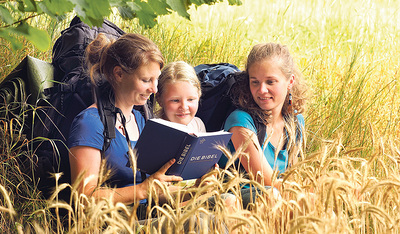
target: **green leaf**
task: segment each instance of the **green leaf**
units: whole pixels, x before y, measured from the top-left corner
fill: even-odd
[[[171,9],[169,5],[167,4],[165,0],[148,0],[149,5],[152,7],[155,13],[155,14],[160,15],[166,15],[171,13]]]
[[[8,25],[13,23],[14,21],[14,20],[7,8],[2,5],[0,5],[0,12],[1,20],[7,24],[8,24]]]
[[[242,2],[239,0],[228,0],[230,6],[231,5],[242,5]]]
[[[119,6],[118,9],[119,12],[121,17],[124,19],[132,19],[136,17],[136,12],[130,7],[126,5],[122,6]]]
[[[110,5],[108,0],[70,0],[75,6],[74,10],[75,10],[77,14],[83,22],[87,23],[90,26],[101,26],[103,22],[104,17],[108,16],[111,12],[111,10]]]
[[[46,31],[35,28],[26,23],[21,23],[21,24],[14,28],[10,28],[10,30],[9,31],[18,35],[24,36],[27,40],[34,44],[39,50],[45,51],[49,49],[51,41],[50,37]]]
[[[196,4],[194,5],[199,6],[205,3],[204,1],[200,0],[190,0],[191,5],[192,4]]]
[[[20,0],[16,1],[18,2],[18,9],[22,12],[36,12],[37,10],[36,4],[34,0]]]
[[[0,38],[4,38],[5,40],[10,42],[13,50],[19,50],[23,48],[22,42],[21,42],[15,37],[14,37],[10,34],[11,32],[10,28],[6,28],[4,29],[0,29]]]
[[[133,10],[136,12],[136,15],[139,20],[139,24],[144,26],[147,28],[151,28],[155,26],[157,22],[156,20],[157,16],[154,11],[153,9],[148,3],[140,1],[136,1],[134,2],[128,2],[127,5]]]
[[[24,3],[22,0],[17,0],[17,7],[20,12],[25,12],[25,8]]]
[[[187,11],[188,7],[185,3],[187,3],[183,1],[185,0],[166,0],[167,4],[172,8],[172,10],[176,11],[179,15],[185,18],[190,20],[190,16]]]
[[[59,16],[65,15],[67,13],[72,11],[74,7],[74,5],[68,0],[56,0],[58,1],[50,0],[45,0],[43,1],[38,3],[39,6],[45,13],[54,18],[56,18]]]
[[[110,5],[108,1],[109,0],[89,0],[91,8],[86,12],[90,12],[90,16],[94,18],[104,18],[104,16],[106,16],[110,15],[111,11]]]
[[[117,7],[126,6],[126,1],[128,0],[109,0],[109,3],[111,7]]]

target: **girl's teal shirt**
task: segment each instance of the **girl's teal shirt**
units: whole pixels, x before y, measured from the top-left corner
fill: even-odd
[[[276,149],[269,141],[268,144],[264,149],[264,144],[261,146],[264,150],[264,156],[273,170],[277,169],[279,172],[279,174],[285,172],[288,165],[288,152],[286,148],[279,151],[275,161],[275,153]],[[246,112],[242,110],[237,109],[230,114],[226,120],[224,127],[224,131],[229,131],[233,127],[243,127],[252,131],[257,135],[257,131],[252,117]],[[227,162],[227,158],[224,154],[218,163],[221,168],[225,168]],[[304,128],[305,123],[304,118],[301,114],[296,115],[299,124],[300,124],[301,128],[300,129]],[[233,154],[235,150],[232,142],[230,140],[228,147]],[[266,135],[264,139],[264,143],[268,136]]]

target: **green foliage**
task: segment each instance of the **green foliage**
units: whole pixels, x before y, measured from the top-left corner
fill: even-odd
[[[17,27],[11,27],[6,30],[2,29],[1,31],[0,29],[0,37],[2,37],[10,41],[11,42],[14,49],[19,49],[23,46],[21,42],[20,43],[18,37],[12,36],[13,35],[26,37],[25,38],[30,41],[39,49],[43,51],[48,49],[49,46],[51,41],[49,36],[47,32],[31,26],[25,22],[21,22]]]
[[[42,14],[47,15],[51,18],[60,21],[70,14],[75,14],[81,18],[81,20],[91,26],[101,26],[104,18],[108,16],[113,12],[113,8],[116,8],[123,19],[131,19],[138,18],[139,24],[147,28],[153,28],[157,23],[157,17],[175,12],[179,15],[190,20],[190,15],[188,11],[191,5],[199,6],[203,4],[213,4],[224,0],[150,0],[146,1],[140,0],[47,0],[38,1],[32,0],[15,0],[3,2],[0,6],[0,10],[2,23],[0,25],[0,37],[10,42],[14,50],[20,49],[22,45],[17,36],[22,36],[32,43],[39,49],[43,51],[49,49],[51,41],[48,33],[32,26],[31,23],[32,19]],[[241,0],[229,0],[229,5],[241,5]]]
[[[43,1],[38,3],[40,7],[43,11],[45,13],[52,17],[57,19],[62,18],[61,16],[73,10],[74,6],[75,5],[71,2],[67,0],[59,0],[57,1],[45,0]]]

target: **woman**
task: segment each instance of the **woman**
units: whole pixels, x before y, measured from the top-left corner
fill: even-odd
[[[303,110],[304,112],[306,87],[303,83],[303,79],[294,62],[286,46],[273,43],[265,43],[254,46],[248,56],[245,72],[238,76],[238,80],[232,91],[233,101],[238,109],[232,112],[225,122],[224,129],[232,133],[230,146],[233,151],[246,144],[243,154],[239,156],[240,163],[247,173],[255,177],[258,182],[266,186],[271,186],[273,173],[276,169],[279,174],[285,172],[289,165],[297,162],[297,158],[300,152],[304,125]],[[242,192],[245,208],[247,202],[245,196],[250,192],[247,185]],[[220,160],[223,168],[227,160]],[[280,184],[276,183],[275,186],[279,188]],[[265,133],[261,130],[265,128]],[[261,173],[261,177],[257,175]]]
[[[174,159],[167,163],[157,172],[147,178],[142,178],[140,173],[134,174],[129,166],[131,156],[127,153],[129,149],[126,139],[130,139],[131,147],[133,148],[145,124],[143,116],[137,111],[132,108],[137,105],[144,105],[150,96],[157,92],[158,77],[164,64],[163,56],[156,45],[146,37],[136,34],[126,34],[112,43],[105,35],[101,34],[88,46],[86,52],[86,59],[91,77],[96,84],[101,76],[108,81],[110,88],[102,93],[114,103],[116,108],[120,109],[120,114],[117,114],[115,123],[116,133],[116,138],[112,139],[109,147],[105,152],[101,152],[104,141],[103,131],[104,127],[99,116],[96,103],[80,113],[75,119],[72,125],[68,145],[70,149],[71,179],[73,184],[78,180],[78,176],[83,175],[83,179],[79,181],[80,183],[79,191],[88,196],[92,196],[98,199],[111,197],[113,201],[129,204],[140,201],[145,204],[151,182],[154,178],[165,183],[182,180],[181,177],[164,175],[168,168],[173,164]],[[111,169],[110,177],[103,183],[99,177],[102,163],[102,153],[108,169]]]

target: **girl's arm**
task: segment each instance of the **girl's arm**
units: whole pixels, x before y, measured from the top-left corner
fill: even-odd
[[[100,150],[91,147],[83,146],[77,146],[70,149],[70,156],[69,154],[71,173],[71,181],[73,185],[77,181],[79,176],[82,174],[83,178],[80,182],[80,186],[78,187],[78,191],[88,196],[93,196],[98,199],[104,198],[108,198],[112,195],[113,202],[120,202],[128,204],[147,198],[147,196],[151,180],[156,179],[165,182],[181,181],[183,178],[176,176],[167,176],[165,174],[169,167],[175,162],[174,159],[168,162],[158,171],[145,180],[144,182],[136,185],[119,188],[98,187],[98,182],[101,164],[101,154]]]
[[[266,159],[258,142],[257,136],[252,131],[248,129],[243,127],[236,126],[229,129],[232,134],[231,140],[236,150],[247,142],[251,139],[244,151],[246,153],[249,155],[249,159],[245,156],[239,156],[240,161],[243,166],[247,172],[253,174],[258,182],[264,185],[271,186],[273,170]],[[264,178],[257,177],[257,172],[261,172]]]

